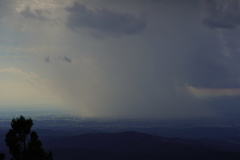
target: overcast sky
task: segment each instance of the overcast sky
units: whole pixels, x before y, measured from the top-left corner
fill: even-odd
[[[224,107],[235,106],[239,104],[237,100],[240,94],[240,33],[239,29],[240,21],[240,0],[135,0],[129,1],[123,0],[5,0],[0,0],[0,108],[46,108],[52,107],[68,109],[81,116],[100,117],[153,118],[179,118],[217,116]]]

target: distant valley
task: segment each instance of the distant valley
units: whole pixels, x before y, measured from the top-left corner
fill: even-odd
[[[177,121],[157,120],[117,119],[91,118],[82,118],[60,113],[43,113],[33,114],[29,113],[32,117],[34,124],[33,128],[39,135],[45,149],[53,151],[54,160],[73,159],[75,158],[80,159],[122,159],[126,160],[135,159],[147,159],[145,160],[166,159],[172,160],[179,159],[204,159],[208,160],[221,159],[227,160],[236,159],[240,159],[240,130],[237,126],[237,119],[229,119],[229,121],[235,122],[235,126],[231,125],[223,126],[220,119],[199,121],[195,119],[190,121],[186,120]],[[5,145],[4,140],[5,135],[10,125],[11,120],[10,116],[15,116],[10,114],[0,117],[0,150],[6,153],[8,158],[8,150]]]

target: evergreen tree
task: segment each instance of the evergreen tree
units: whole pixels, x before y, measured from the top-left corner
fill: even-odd
[[[26,120],[23,116],[19,116],[21,117],[12,120],[11,127],[6,135],[5,141],[8,147],[9,147],[9,151],[12,156],[12,160],[52,160],[52,153],[50,152],[45,152],[42,147],[42,143],[38,138],[37,132],[31,131],[31,127],[33,126],[33,122],[31,118],[27,119]]]
[[[4,160],[5,155],[2,153],[0,153],[0,160]]]

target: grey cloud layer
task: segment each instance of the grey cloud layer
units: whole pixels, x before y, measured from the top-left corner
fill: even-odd
[[[147,25],[147,23],[142,19],[134,15],[125,13],[120,13],[104,8],[92,10],[87,8],[86,6],[81,4],[77,2],[75,2],[72,7],[67,7],[66,10],[70,14],[66,23],[66,24],[70,29],[75,30],[81,27],[85,27],[104,32],[110,34],[115,35],[134,34],[139,33],[145,30]]]
[[[103,0],[96,0],[97,4],[93,5],[93,1],[84,4],[70,2],[61,6],[64,10],[40,9],[35,9],[30,5],[22,10],[20,19],[29,18],[27,25],[33,29],[30,33],[28,28],[22,32],[23,37],[15,36],[20,26],[14,25],[18,27],[15,32],[11,31],[7,33],[13,33],[17,42],[22,42],[34,48],[44,42],[47,49],[38,51],[43,64],[39,64],[24,60],[27,69],[35,69],[50,77],[52,85],[57,94],[61,95],[68,106],[75,108],[79,113],[100,116],[139,117],[180,117],[204,115],[209,112],[206,102],[190,96],[184,89],[178,93],[178,88],[184,88],[185,82],[195,87],[210,88],[240,87],[239,40],[240,32],[235,31],[238,29],[226,30],[220,35],[218,30],[211,30],[198,26],[202,19],[198,16],[202,12],[197,1],[164,0],[158,3],[141,4],[142,9],[135,5],[129,6],[127,2],[120,7],[112,1],[104,4]],[[237,17],[228,20],[227,16],[232,17],[235,12],[237,16],[239,8],[235,10],[231,4],[236,1],[209,0],[205,2],[204,12],[206,13],[204,23],[209,28],[233,28],[238,26]],[[110,35],[109,37],[100,39],[89,35],[88,31],[103,34]],[[46,25],[56,17],[60,17],[63,25]],[[146,11],[145,20],[133,14],[142,12]],[[57,15],[61,12],[60,16],[54,16],[46,21],[40,21],[50,17],[46,13]],[[111,7],[120,11],[110,10]],[[19,21],[19,24],[27,21]],[[74,31],[81,33],[77,35]],[[6,33],[3,29],[1,33]]]
[[[42,20],[46,20],[47,19],[44,15],[44,11],[39,9],[31,10],[30,7],[26,7],[23,11],[20,12],[23,17],[28,18],[32,18]]]
[[[70,58],[66,56],[62,56],[64,57],[60,57],[60,59],[66,62],[71,63],[72,62],[71,58]]]
[[[232,29],[238,27],[240,24],[240,2],[237,0],[230,0],[232,1],[226,0],[207,0],[205,1],[204,2],[204,6],[207,12],[207,14],[203,20],[203,24],[209,28],[214,29],[219,28],[228,29]]]
[[[44,62],[49,63],[50,63],[50,59],[49,56],[45,56],[47,57],[44,57]]]
[[[72,59],[70,57],[66,56],[60,56],[59,55],[58,60],[63,61],[69,63],[73,62],[72,61]],[[50,59],[50,56],[45,56],[44,58],[44,62],[48,63],[52,62],[51,61],[52,56]],[[53,56],[53,58],[54,58],[54,57]]]

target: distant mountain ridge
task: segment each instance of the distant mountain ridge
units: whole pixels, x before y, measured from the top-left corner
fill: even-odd
[[[186,140],[178,138],[167,138],[150,135],[133,131],[127,131],[129,132],[111,133],[94,133],[84,134],[77,136],[66,137],[50,140],[45,143],[46,147],[53,150],[55,160],[62,160],[68,158],[86,159],[90,160],[95,159],[107,159],[111,160],[116,159],[132,160],[137,159],[144,159],[148,160],[157,159],[163,159],[161,158],[172,160],[178,159],[180,160],[185,159],[224,160],[231,160],[240,159],[240,152],[226,151],[222,149],[217,148],[219,142],[214,143],[212,142],[197,141],[191,140]],[[240,151],[240,145],[236,145],[235,149]],[[221,144],[226,146],[227,144]],[[208,145],[212,143],[212,145]]]

